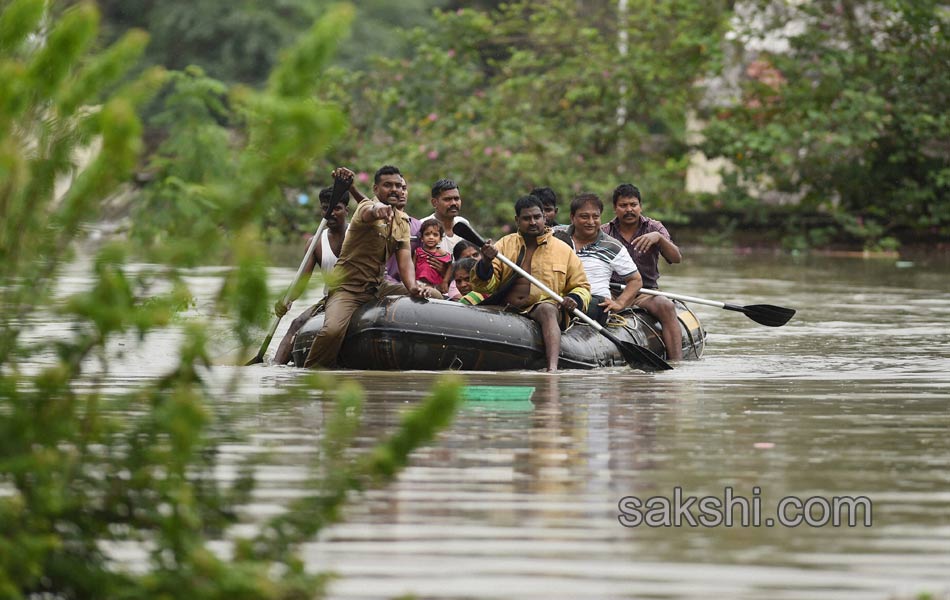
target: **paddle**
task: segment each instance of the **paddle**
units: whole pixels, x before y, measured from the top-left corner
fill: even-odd
[[[347,192],[351,182],[347,180],[334,179],[331,198],[316,232],[311,239],[303,258],[290,285],[281,300],[282,304],[286,305],[290,300],[291,293],[296,287],[319,242],[319,239],[327,225],[327,220],[336,206],[340,203]],[[264,355],[275,333],[282,316],[276,316],[256,356],[244,365],[249,366],[263,362]]]
[[[650,372],[660,370],[671,370],[673,367],[659,356],[648,349],[629,342],[622,341],[609,332],[599,323],[575,307],[573,314],[591,326],[597,331],[616,345],[624,359],[631,368],[638,368]],[[563,298],[520,267],[511,260],[499,253],[497,258],[531,283],[539,288],[558,303],[562,302]],[[485,240],[469,226],[461,221],[453,225],[453,232],[464,239],[473,243],[480,247],[484,246]]]
[[[650,289],[642,288],[638,292],[656,296],[662,296],[673,299],[707,305],[743,313],[754,321],[763,325],[773,327],[779,327],[785,325],[797,312],[793,309],[765,304],[761,304],[741,306],[733,304]],[[622,291],[626,286],[616,283],[611,283],[611,288]]]

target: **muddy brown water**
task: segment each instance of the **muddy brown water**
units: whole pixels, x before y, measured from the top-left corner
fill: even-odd
[[[785,328],[765,328],[737,313],[694,305],[708,332],[707,352],[701,360],[681,363],[673,372],[652,375],[621,368],[593,372],[464,374],[467,384],[530,391],[530,400],[480,398],[465,404],[451,427],[416,455],[391,487],[352,499],[344,522],[330,528],[302,550],[310,567],[339,574],[329,590],[334,598],[387,598],[409,593],[421,598],[913,598],[922,593],[950,594],[950,282],[950,264],[696,252],[682,265],[665,268],[661,284],[669,291],[743,304],[768,303],[796,308],[800,312]],[[303,493],[304,466],[318,439],[330,401],[300,386],[301,371],[288,367],[258,366],[240,370],[237,391],[222,396],[219,412],[238,406],[248,414],[236,423],[243,440],[225,443],[222,479],[233,475],[226,466],[265,449],[269,453],[254,504],[246,511],[246,529]],[[439,373],[339,372],[335,376],[359,381],[368,392],[361,446],[392,430],[400,414],[420,399]],[[742,507],[734,505],[732,527],[691,524],[681,512],[679,525],[633,524],[632,498],[653,502],[653,519],[661,520],[663,502],[681,496],[722,500],[730,493],[759,502],[761,523],[742,524]],[[174,362],[175,329],[150,336],[147,347],[124,341],[125,365],[107,376],[108,387],[117,394],[155,377]],[[823,503],[834,498],[865,498],[871,507],[854,526],[820,523],[831,516]],[[765,525],[783,499],[810,501],[810,523]],[[191,280],[198,292],[213,290],[220,270],[195,270]],[[224,386],[237,369],[220,365],[211,374],[212,386]],[[273,288],[288,284],[294,268],[273,269]],[[277,391],[300,388],[294,402],[271,402]],[[208,315],[210,299],[202,297],[190,316]],[[314,283],[291,317],[318,295]],[[785,517],[802,517],[802,511],[786,504]],[[66,288],[83,286],[79,274]]]

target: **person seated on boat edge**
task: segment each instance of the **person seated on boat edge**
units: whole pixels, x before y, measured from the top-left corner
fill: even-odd
[[[457,301],[463,304],[473,306],[481,303],[486,296],[474,290],[471,283],[471,271],[475,266],[477,259],[472,257],[466,257],[456,262],[454,266],[454,277],[455,283],[460,295]]]
[[[348,205],[345,199],[335,206],[326,220],[326,228],[322,233],[297,285],[290,293],[288,302],[284,304],[279,298],[275,306],[275,314],[280,318],[289,311],[293,302],[304,292],[315,267],[318,265],[323,273],[329,273],[338,260],[347,227]],[[324,305],[322,300],[301,313],[290,325],[278,347],[273,359],[273,364],[283,365],[290,361],[293,345],[293,340],[299,329]],[[332,188],[324,188],[319,192],[320,218],[325,215],[332,197]],[[352,181],[354,174],[336,170],[333,176]],[[326,295],[328,285],[324,283],[324,295]]]
[[[459,290],[456,284],[456,276],[458,273],[458,265],[459,261],[465,258],[471,257],[477,260],[481,258],[479,247],[472,242],[462,239],[455,246],[452,252],[453,256],[453,263],[452,267],[453,271],[452,280],[449,290],[446,296],[449,301],[459,301],[463,294]]]
[[[482,304],[498,304],[532,318],[540,324],[549,372],[557,371],[561,331],[569,324],[573,308],[585,310],[590,300],[590,287],[581,261],[568,245],[552,236],[551,230],[545,227],[541,201],[535,196],[528,195],[518,199],[514,206],[518,232],[502,237],[495,245],[489,238],[481,249],[482,257],[471,271],[471,284],[476,291],[492,295]],[[500,253],[564,298],[560,304],[533,286],[510,267],[496,258]]]
[[[541,200],[544,213],[546,226],[552,228],[559,226],[557,220],[558,206],[557,208],[558,199],[556,194],[552,188],[548,187],[536,187],[529,192],[529,195],[533,195],[537,197]]]
[[[437,288],[443,294],[447,294],[450,284],[450,278],[453,274],[452,263],[452,255],[439,246],[444,236],[444,229],[441,223],[435,219],[428,219],[422,223],[419,233],[422,243],[415,251],[415,266],[417,282],[421,282]],[[441,273],[430,265],[430,259],[434,259],[446,267]]]
[[[403,202],[408,187],[398,168],[387,164],[375,172],[373,188],[374,197],[361,201],[355,210],[337,262],[331,274],[323,326],[316,335],[304,363],[305,367],[319,366],[329,368],[334,367],[353,313],[364,304],[389,295],[409,295],[441,298],[441,294],[431,287],[417,284],[410,248],[409,219],[397,206]],[[396,255],[400,275],[404,284],[393,284],[384,281],[384,266],[392,254]]]
[[[642,277],[642,287],[649,289],[658,289],[659,271],[658,267],[660,254],[669,264],[680,263],[683,257],[664,225],[659,221],[642,215],[641,191],[634,185],[625,183],[616,187],[613,193],[613,205],[616,216],[613,220],[602,226],[602,230],[623,244],[635,262]],[[634,298],[634,304],[643,308],[660,321],[662,328],[662,337],[667,350],[667,360],[682,360],[681,335],[677,313],[673,302],[665,297],[639,294]]]
[[[586,314],[604,325],[610,312],[618,312],[632,305],[641,285],[641,278],[636,265],[623,245],[601,230],[601,217],[604,205],[595,193],[581,193],[573,199],[570,206],[570,225],[559,226],[554,229],[554,236],[569,245],[581,260],[591,287],[592,299]],[[612,275],[618,277],[628,287],[614,300],[610,291],[610,283]]]

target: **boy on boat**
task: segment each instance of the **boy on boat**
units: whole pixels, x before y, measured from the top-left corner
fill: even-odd
[[[589,284],[581,261],[567,244],[555,238],[545,224],[542,203],[537,197],[529,195],[521,198],[514,204],[518,231],[502,238],[495,244],[489,239],[481,249],[482,257],[471,271],[471,283],[476,291],[492,295],[485,303],[499,304],[531,318],[540,324],[549,372],[557,371],[561,331],[568,326],[572,309],[586,310],[591,297]],[[499,252],[564,298],[559,305],[500,260],[495,260]]]
[[[552,188],[548,187],[538,187],[531,190],[528,194],[538,197],[541,201],[544,213],[546,226],[551,228],[558,227],[557,217],[558,209],[557,205],[558,199],[556,194]]]
[[[604,232],[621,242],[627,249],[637,266],[642,278],[642,287],[649,289],[658,289],[659,270],[658,263],[660,254],[670,264],[681,262],[682,258],[680,251],[661,222],[642,215],[642,203],[640,191],[636,186],[626,183],[618,186],[613,193],[613,204],[616,218],[601,227]],[[665,297],[640,294],[634,298],[634,304],[643,308],[659,320],[662,326],[662,336],[669,360],[682,360],[682,354],[679,322],[673,302]]]

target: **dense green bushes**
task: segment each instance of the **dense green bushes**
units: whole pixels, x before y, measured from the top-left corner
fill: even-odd
[[[253,488],[253,465],[249,463],[231,487],[214,478],[221,425],[211,412],[205,379],[211,367],[207,323],[185,320],[176,368],[120,398],[106,392],[104,385],[117,339],[139,338],[167,324],[193,297],[179,269],[209,254],[228,257],[233,265],[217,292],[217,313],[233,322],[239,357],[259,341],[254,329],[270,307],[258,226],[280,181],[298,179],[344,125],[339,109],[311,101],[314,85],[352,13],[345,6],[325,16],[284,56],[263,90],[225,90],[192,73],[170,75],[158,68],[125,80],[145,47],[146,36],[135,30],[101,52],[94,51],[99,13],[89,5],[76,5],[57,18],[47,14],[45,0],[15,0],[0,4],[0,274],[0,598],[306,598],[318,596],[324,579],[304,573],[294,549],[334,519],[349,492],[386,483],[406,462],[410,453],[451,420],[459,395],[456,383],[444,382],[375,450],[360,456],[350,451],[360,416],[363,392],[354,384],[339,385],[318,373],[300,382],[304,390],[320,391],[335,409],[314,452],[312,495],[295,502],[284,516],[264,524],[255,539],[235,540],[233,557],[225,560],[209,551],[208,540],[220,538]],[[167,104],[203,123],[202,107],[189,104],[188,98],[225,99],[242,120],[244,137],[225,143],[214,131],[194,130],[197,149],[213,149],[219,159],[200,165],[182,163],[186,148],[187,131],[176,132],[153,158],[159,193],[139,199],[162,214],[139,232],[139,247],[166,261],[162,268],[131,275],[125,264],[129,245],[113,241],[96,251],[89,289],[63,300],[53,299],[58,278],[67,269],[83,225],[99,220],[104,200],[136,167],[142,145],[138,111],[169,81],[176,81]],[[113,542],[133,542],[148,553],[145,571],[132,571],[106,551]],[[47,312],[69,323],[52,341],[37,341],[28,316]],[[73,180],[59,196],[57,183]],[[77,158],[86,152],[92,157],[82,166]],[[289,402],[301,389],[284,393]]]

